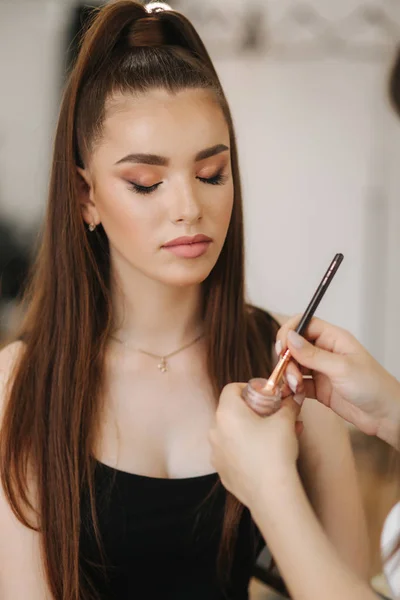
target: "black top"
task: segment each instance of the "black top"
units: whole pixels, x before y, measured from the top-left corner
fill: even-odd
[[[81,507],[82,521],[80,547],[81,578],[90,580],[101,599],[110,600],[247,600],[249,583],[257,557],[264,544],[252,521],[249,511],[244,511],[239,526],[231,573],[228,584],[223,584],[218,573],[217,563],[226,494],[216,474],[183,479],[161,479],[127,473],[96,462],[95,473],[95,499],[104,556],[103,562],[99,552],[90,518],[88,499],[84,494]],[[274,338],[279,325],[268,314],[257,309],[261,331],[270,344]],[[217,486],[216,492],[209,493]],[[98,566],[106,564],[106,568]]]
[[[99,527],[105,554],[106,571],[94,566],[102,563],[90,521],[87,500],[82,502],[82,524],[80,558],[82,570],[90,579],[101,599],[193,600],[247,600],[249,583],[257,556],[263,545],[260,536],[252,522],[249,512],[245,510],[240,523],[231,576],[228,586],[222,584],[217,572],[217,561],[225,497],[225,492],[220,484],[212,496],[207,497],[218,481],[218,476],[214,474],[184,479],[162,479],[136,475],[113,469],[101,463],[96,463],[95,485]]]

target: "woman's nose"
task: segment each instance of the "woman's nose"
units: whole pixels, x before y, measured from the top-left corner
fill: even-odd
[[[201,202],[194,188],[195,185],[186,184],[186,185],[177,186],[173,206],[171,210],[171,221],[178,223],[192,224],[200,220],[202,216]]]

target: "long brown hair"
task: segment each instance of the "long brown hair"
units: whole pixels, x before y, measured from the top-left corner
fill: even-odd
[[[119,0],[100,9],[84,36],[77,60],[69,76],[63,99],[56,133],[48,205],[41,245],[25,300],[25,316],[19,335],[24,341],[24,349],[16,367],[5,411],[1,435],[1,479],[11,508],[24,525],[40,531],[44,564],[51,592],[57,600],[75,600],[97,598],[79,566],[80,502],[82,490],[89,490],[93,520],[99,545],[93,486],[93,451],[98,421],[98,405],[102,392],[105,351],[112,324],[109,247],[106,234],[100,225],[94,234],[88,234],[79,208],[76,165],[84,165],[93,146],[101,137],[106,101],[114,91],[138,93],[158,86],[173,92],[188,88],[207,88],[216,94],[229,127],[235,196],[232,217],[224,246],[215,267],[204,284],[204,317],[209,373],[216,396],[228,382],[249,380],[250,376],[267,374],[271,369],[270,336],[264,340],[253,315],[245,305],[242,209],[241,191],[236,144],[231,115],[219,79],[204,45],[190,22],[180,14],[170,11],[149,13],[144,7],[130,0]],[[229,564],[242,506],[228,494],[221,543],[221,560]],[[32,469],[37,490],[37,502],[32,502],[27,480]],[[27,518],[35,510],[38,519]]]

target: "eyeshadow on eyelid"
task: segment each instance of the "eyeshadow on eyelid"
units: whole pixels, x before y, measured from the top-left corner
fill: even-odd
[[[220,175],[224,175],[226,171],[222,168],[217,168],[219,169],[212,168],[214,169],[203,169],[196,172],[196,176],[201,178],[208,179],[213,178]]]
[[[137,185],[145,187],[150,187],[158,183],[160,183],[160,179],[155,179],[153,178],[149,179],[137,177],[130,177],[132,178],[127,178],[128,183],[134,183]]]
[[[212,163],[210,163],[199,168],[197,171],[199,173],[215,174],[216,173],[226,169],[228,164],[227,161],[216,161]]]
[[[128,179],[140,179],[138,178],[147,179],[155,179],[160,178],[161,172],[159,168],[153,167],[145,167],[141,166],[138,168],[130,168],[120,171],[120,174],[124,177]]]
[[[163,178],[159,172],[151,171],[144,169],[128,169],[118,174],[117,173],[117,177],[121,177],[126,181],[131,182],[133,181],[139,185],[148,186],[152,185],[159,182]]]

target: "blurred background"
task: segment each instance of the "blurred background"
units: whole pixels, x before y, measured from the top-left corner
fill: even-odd
[[[252,302],[283,315],[302,311],[334,254],[342,251],[346,258],[318,314],[352,331],[391,372],[400,378],[398,342],[400,335],[400,120],[393,97],[399,97],[400,0],[175,0],[169,4],[189,17],[200,32],[214,60],[230,102],[236,126],[243,179],[249,298]],[[0,337],[10,331],[19,317],[16,302],[38,237],[45,208],[53,137],[66,69],[74,57],[78,33],[95,2],[82,3],[75,0],[0,0]],[[368,506],[373,539],[378,539],[380,524],[392,501],[382,467],[387,451],[381,443],[369,442],[375,458],[365,460],[365,439],[353,438]],[[378,511],[377,490],[382,507]]]

